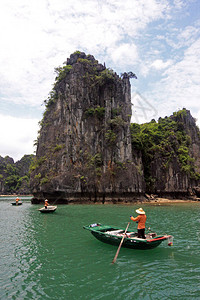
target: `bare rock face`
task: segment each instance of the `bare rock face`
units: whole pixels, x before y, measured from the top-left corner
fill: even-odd
[[[41,125],[40,133],[37,144],[36,160],[31,173],[31,187],[34,197],[33,202],[40,201],[47,197],[64,203],[77,202],[107,202],[130,201],[144,193],[145,188],[142,163],[140,156],[133,159],[130,133],[131,101],[130,83],[128,78],[121,79],[117,74],[97,62],[93,56],[78,51],[71,55],[64,67],[56,69],[58,75],[53,89],[46,104],[46,110]]]

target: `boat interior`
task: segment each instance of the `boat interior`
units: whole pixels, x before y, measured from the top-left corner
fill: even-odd
[[[123,236],[123,235],[125,231],[123,230],[116,230],[115,229],[111,230],[105,231],[106,234],[118,236]],[[139,239],[141,238],[137,238],[137,232],[131,232],[127,231],[126,236],[128,238],[135,238]],[[150,239],[156,237],[157,234],[155,233],[148,233],[144,236],[146,236],[146,239]]]
[[[118,229],[112,227],[106,226],[108,227],[100,228],[97,230],[100,232],[105,233],[111,236],[115,236],[122,237],[124,235],[125,231],[126,230]],[[137,232],[126,231],[126,238],[132,238],[140,240],[145,240],[137,237]],[[145,235],[146,239],[151,239],[156,237],[158,235],[154,232],[147,232]],[[101,226],[101,224],[95,223],[96,224],[91,224],[90,227],[96,227]]]

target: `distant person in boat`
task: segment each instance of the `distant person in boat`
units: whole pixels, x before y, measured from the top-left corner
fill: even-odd
[[[16,200],[16,204],[17,206],[20,199],[17,197]]]
[[[46,210],[49,204],[47,198],[45,201],[45,208]]]
[[[142,238],[145,239],[145,228],[146,216],[145,211],[141,208],[137,209],[136,208],[136,213],[138,213],[138,215],[135,219],[133,216],[130,216],[131,220],[137,222],[138,224],[138,229],[137,227],[138,233],[138,238]]]

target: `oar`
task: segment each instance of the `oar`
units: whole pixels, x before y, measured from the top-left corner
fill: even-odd
[[[52,207],[62,196],[62,195],[58,197],[57,197],[55,201],[53,202]]]
[[[122,239],[119,246],[115,256],[112,262],[113,265],[116,261],[121,247],[125,237],[127,230],[129,226],[130,222],[129,222],[127,226]]]

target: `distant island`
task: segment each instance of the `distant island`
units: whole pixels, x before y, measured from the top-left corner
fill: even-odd
[[[15,174],[11,172],[11,178],[1,167],[0,174],[1,193],[6,192],[13,193],[25,191],[33,195],[32,203],[38,203],[43,202],[45,198],[58,203],[125,203],[148,200],[154,197],[164,197],[174,199],[197,199],[200,194],[199,186],[200,180],[200,132],[194,119],[186,108],[181,109],[170,116],[142,124],[131,123],[131,93],[130,78],[137,78],[133,72],[124,73],[120,76],[110,69],[101,64],[91,55],[76,50],[67,60],[63,66],[55,69],[57,75],[53,88],[45,102],[46,109],[40,124],[40,130],[38,135],[36,156],[24,156],[27,161],[25,173],[16,172],[17,180]],[[25,175],[25,179],[19,179]],[[10,158],[6,160],[10,163]]]
[[[12,158],[8,156],[4,157],[4,158],[0,156],[0,195],[10,195],[17,194],[26,195],[31,194],[30,185],[30,176],[29,172],[30,166],[33,161],[34,155],[24,155],[20,160],[15,163],[14,162],[13,158]]]

